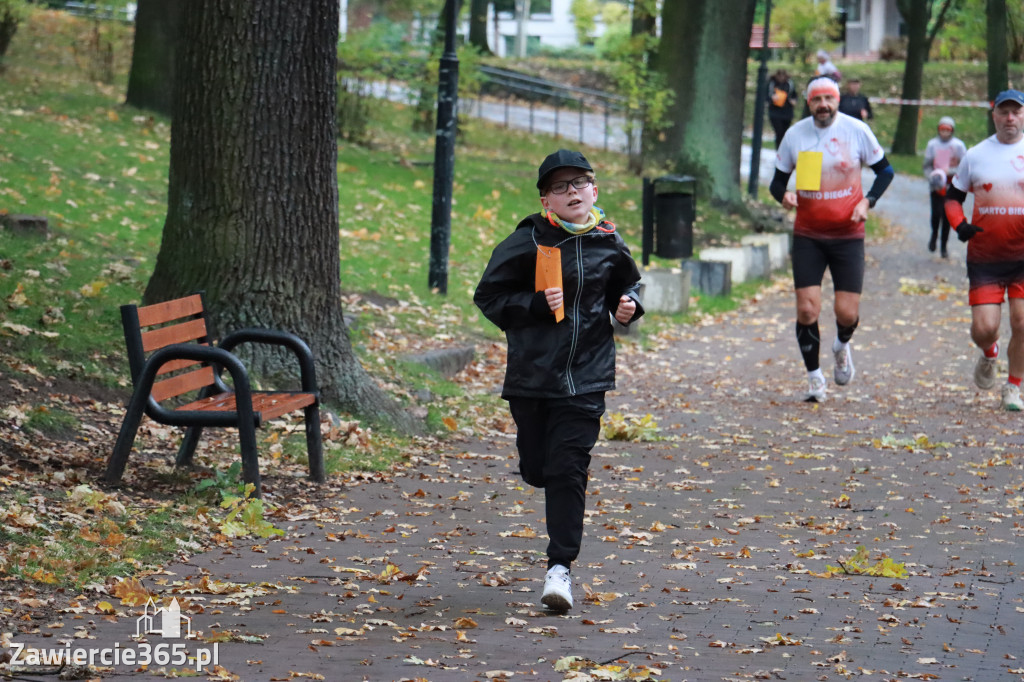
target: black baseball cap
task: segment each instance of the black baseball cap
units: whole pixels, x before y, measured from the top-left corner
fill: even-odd
[[[1024,106],[1024,93],[1018,90],[1012,89],[1008,89],[999,93],[994,100],[993,107],[996,107],[1005,102],[1011,101]]]
[[[593,172],[593,169],[581,152],[561,149],[546,157],[540,166],[538,172],[537,188],[542,191],[547,183],[548,176],[556,170],[566,167],[578,168],[587,171]]]

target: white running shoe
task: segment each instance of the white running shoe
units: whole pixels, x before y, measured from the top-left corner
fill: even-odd
[[[833,344],[833,349],[835,361],[834,372],[834,380],[837,385],[845,385],[849,383],[855,375],[855,368],[852,359],[852,351],[849,343],[843,344],[839,344],[839,348],[836,347],[839,342],[837,338]]]
[[[1017,412],[1024,411],[1024,402],[1021,397],[1020,387],[1014,384],[1006,383],[1002,389],[1002,409],[1006,411]]]
[[[555,611],[564,612],[569,610],[573,607],[572,588],[572,579],[568,568],[560,564],[556,564],[547,571],[541,603],[548,608]]]
[[[826,398],[826,381],[824,377],[818,374],[808,376],[809,386],[808,391],[805,393],[804,402],[824,402]]]
[[[997,358],[988,358],[982,353],[977,362],[974,369],[974,380],[977,386],[982,389],[990,389],[994,387],[997,381],[997,374],[996,370]]]

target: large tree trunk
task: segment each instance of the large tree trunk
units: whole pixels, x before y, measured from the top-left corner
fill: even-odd
[[[469,19],[469,33],[468,37],[469,43],[475,47],[483,54],[493,54],[487,42],[487,25],[488,9],[491,3],[491,0],[471,0]]]
[[[174,61],[181,23],[184,0],[138,0],[133,51],[125,104],[171,116],[173,107]]]
[[[996,95],[1003,90],[1008,88],[1009,77],[1008,66],[1009,61],[1007,35],[1008,11],[1006,0],[987,0],[986,7],[986,13],[987,61],[988,65],[987,78],[987,85],[989,101],[994,101]],[[995,129],[990,116],[988,123],[989,133],[994,135]]]
[[[639,63],[636,69],[648,75],[656,69],[655,62],[657,57],[656,48],[657,20],[655,0],[634,0],[632,8],[631,25],[631,54]],[[631,171],[638,174],[642,173],[644,161],[657,137],[657,133],[647,123],[645,112],[641,112],[639,130],[634,129],[633,121],[627,122],[630,138],[628,166]],[[639,144],[635,145],[633,141],[639,136]]]
[[[735,204],[740,201],[740,167],[743,127],[747,54],[756,0],[724,2],[720,0],[677,0],[664,3],[662,14],[662,35],[658,53],[658,66],[676,96],[669,115],[674,124],[666,130],[662,140],[652,150],[658,160],[672,163],[676,171],[697,177],[703,192],[719,203]]]
[[[908,34],[907,56],[905,66],[903,82],[902,100],[917,100],[921,97],[923,78],[923,70],[928,48],[927,33],[931,0],[901,0],[898,4],[907,26]],[[916,155],[916,141],[919,119],[919,105],[900,105],[900,108],[892,148],[894,154]]]
[[[20,18],[13,9],[0,9],[0,59],[5,55],[20,23]]]
[[[335,122],[335,53],[338,31],[338,0],[185,0],[174,99],[167,217],[154,273],[144,294],[147,303],[205,289],[216,335],[243,327],[266,327],[290,331],[305,339],[314,352],[322,395],[327,402],[355,414],[411,429],[413,421],[377,387],[355,359],[343,320],[340,298]],[[253,347],[246,357],[250,371],[265,377],[279,377],[293,367],[284,353]]]

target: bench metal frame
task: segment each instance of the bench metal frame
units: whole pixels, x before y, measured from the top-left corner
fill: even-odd
[[[319,412],[319,398],[312,352],[304,341],[294,334],[276,330],[249,328],[230,333],[216,347],[207,332],[209,328],[203,292],[150,306],[123,305],[120,310],[134,389],[104,477],[108,483],[120,482],[144,413],[160,424],[187,427],[176,458],[176,466],[190,466],[203,427],[238,427],[244,481],[255,485],[255,497],[262,495],[255,429],[272,419],[302,408],[304,415],[310,478],[323,483],[325,475]],[[239,344],[251,342],[284,346],[294,354],[300,369],[301,391],[253,391],[245,365],[232,352]],[[199,397],[184,405],[164,405],[164,401],[197,392]],[[233,388],[227,385],[220,376],[227,369]]]

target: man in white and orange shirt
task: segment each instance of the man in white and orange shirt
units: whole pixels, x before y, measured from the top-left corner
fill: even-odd
[[[875,136],[864,122],[838,112],[839,88],[830,77],[817,77],[808,84],[806,98],[811,116],[798,122],[787,131],[777,154],[776,171],[770,186],[772,196],[785,207],[796,209],[792,261],[797,311],[796,335],[808,376],[808,388],[803,400],[820,403],[826,396],[826,381],[819,364],[820,342],[818,320],[821,309],[821,285],[826,267],[830,271],[834,287],[837,334],[832,346],[835,360],[834,377],[836,385],[846,385],[853,377],[855,371],[849,342],[859,322],[859,307],[864,275],[864,225],[867,214],[891,182],[894,172]],[[877,176],[866,196],[862,192],[861,165],[869,165]],[[788,180],[795,169],[797,173],[797,191],[787,191]]]
[[[974,379],[977,387],[990,390],[997,382],[998,337],[1004,296],[1009,298],[1011,335],[1007,347],[1009,377],[1002,390],[1002,408],[1009,411],[1024,411],[1020,390],[1024,369],[1024,275],[1024,92],[1010,89],[996,95],[991,113],[996,133],[970,149],[959,166],[946,198],[945,211],[960,240],[967,243],[967,271],[969,282],[969,301],[972,311],[971,339],[983,351],[975,366]],[[964,216],[962,205],[968,192],[974,193],[974,209],[969,223]]]

